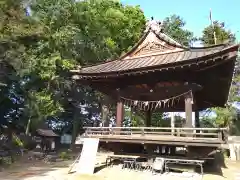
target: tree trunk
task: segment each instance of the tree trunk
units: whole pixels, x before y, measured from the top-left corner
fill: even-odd
[[[78,134],[78,131],[80,127],[78,126],[80,126],[80,122],[78,118],[77,119],[77,115],[74,115],[73,122],[73,127],[72,136],[71,149],[73,149],[75,144],[76,138]]]
[[[30,128],[31,122],[31,115],[28,120],[27,127],[26,128],[25,135],[29,135]]]

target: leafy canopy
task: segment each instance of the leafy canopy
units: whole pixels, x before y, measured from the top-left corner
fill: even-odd
[[[192,32],[188,30],[184,29],[184,27],[186,24],[186,23],[181,17],[174,14],[174,15],[171,16],[164,19],[163,24],[163,31],[166,33],[178,42],[186,46],[187,46],[191,45],[192,41],[193,41],[197,38],[194,37]]]
[[[203,42],[204,46],[214,45],[215,43],[214,37],[214,33],[215,31],[216,39],[216,44],[220,44],[228,42],[234,42],[235,40],[235,36],[231,31],[226,29],[225,27],[225,23],[217,21],[214,21],[213,24],[213,26],[211,25],[207,27],[203,30],[203,34],[201,38],[199,39]]]
[[[135,44],[145,27],[145,17],[139,7],[125,6],[118,2],[103,0],[76,1],[68,0],[38,0],[30,2],[31,10],[31,16],[26,16],[25,5],[24,1],[6,0],[2,0],[0,4],[1,7],[0,12],[1,17],[0,26],[0,51],[1,61],[7,62],[13,66],[16,72],[13,80],[9,80],[6,88],[1,89],[1,97],[4,97],[4,102],[1,98],[1,117],[17,124],[23,123],[25,128],[31,118],[31,126],[44,122],[48,119],[64,119],[63,123],[73,123],[73,119],[84,122],[98,116],[99,112],[98,108],[100,96],[94,91],[88,88],[83,87],[70,79],[69,70],[74,69],[77,64],[81,66],[101,62],[107,59],[115,58]],[[9,106],[2,106],[2,104],[8,102]]]

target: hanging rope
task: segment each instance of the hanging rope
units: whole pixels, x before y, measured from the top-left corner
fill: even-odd
[[[183,93],[173,97],[171,97],[167,99],[160,100],[154,101],[142,101],[130,99],[122,97],[120,97],[121,100],[125,105],[130,106],[134,106],[140,108],[138,109],[149,110],[153,110],[159,108],[173,107],[176,103],[179,103],[181,97],[186,95],[190,93],[193,98],[191,89],[190,91]]]

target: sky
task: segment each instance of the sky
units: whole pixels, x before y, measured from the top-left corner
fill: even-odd
[[[183,18],[186,23],[185,28],[193,32],[195,36],[200,37],[203,29],[210,24],[209,16],[210,14],[210,9],[212,9],[212,17],[213,21],[216,20],[223,22],[225,22],[225,27],[235,33],[238,42],[240,42],[240,0],[180,0],[125,0],[121,0],[122,4],[133,5],[140,5],[141,9],[143,10],[146,17],[149,18],[153,15],[154,19],[162,21],[164,18],[174,14],[178,15]]]

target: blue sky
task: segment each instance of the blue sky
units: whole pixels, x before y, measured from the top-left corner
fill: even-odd
[[[203,0],[199,1],[195,0],[164,0],[166,1],[160,0],[121,0],[124,4],[133,5],[139,5],[149,19],[152,15],[156,19],[161,21],[166,17],[171,15],[176,14],[182,17],[186,22],[186,26],[185,28],[193,32],[195,36],[201,36],[201,33],[204,27],[208,26],[210,23],[209,17],[210,7],[212,10],[212,19],[221,21],[225,23],[225,27],[235,33],[239,43],[240,39],[240,0]]]

